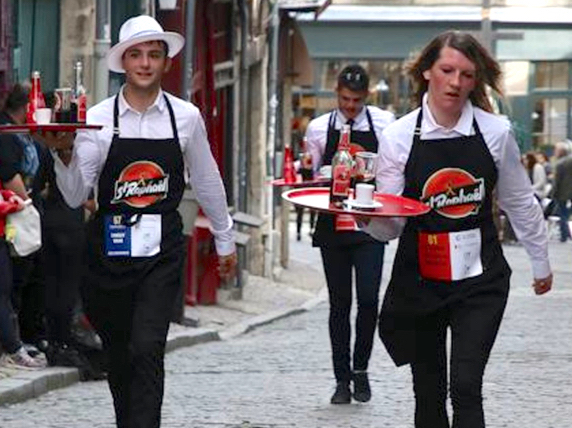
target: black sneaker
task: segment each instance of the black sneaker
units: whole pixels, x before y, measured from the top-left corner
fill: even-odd
[[[337,383],[336,390],[331,399],[331,404],[349,404],[351,401],[351,394],[349,384],[350,383],[341,381]]]
[[[354,390],[353,397],[356,401],[363,402],[368,402],[371,398],[371,391],[368,378],[367,372],[363,371],[364,372],[354,372],[353,376]]]

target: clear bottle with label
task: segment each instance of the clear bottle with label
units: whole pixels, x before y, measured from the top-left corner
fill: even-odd
[[[308,150],[307,138],[303,137],[301,144],[300,165],[300,173],[303,181],[309,181],[313,179],[313,166],[312,157]]]
[[[37,123],[35,116],[35,113],[38,108],[45,108],[45,101],[43,93],[42,94],[40,72],[38,71],[33,71],[31,77],[31,87],[30,91],[28,95],[28,101],[26,119],[27,123],[33,124]]]
[[[74,66],[75,83],[74,86],[73,103],[76,104],[72,107],[72,111],[75,111],[75,122],[82,123],[86,123],[86,115],[87,103],[86,92],[84,87],[82,77],[83,65],[81,61],[77,61]]]
[[[350,125],[342,125],[337,150],[332,160],[332,178],[330,192],[330,203],[336,207],[342,207],[344,202],[349,196],[351,185],[351,179],[353,164],[353,160],[350,151]]]

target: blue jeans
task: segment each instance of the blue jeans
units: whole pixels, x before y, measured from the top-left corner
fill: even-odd
[[[0,344],[3,350],[8,353],[14,353],[20,348],[21,343],[18,337],[16,326],[17,319],[12,306],[11,299],[11,295],[13,284],[11,259],[9,253],[8,246],[4,240],[0,237]]]
[[[567,205],[568,201],[557,201],[558,207],[559,218],[560,234],[560,241],[565,242],[566,240],[571,238],[571,235],[568,223],[569,215],[569,211]]]

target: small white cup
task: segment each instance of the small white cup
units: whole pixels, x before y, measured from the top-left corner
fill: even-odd
[[[49,124],[51,121],[52,110],[49,108],[38,108],[35,112],[35,119],[37,124]]]
[[[356,202],[360,204],[368,205],[373,204],[373,195],[375,186],[373,184],[361,183],[356,184],[355,197]]]

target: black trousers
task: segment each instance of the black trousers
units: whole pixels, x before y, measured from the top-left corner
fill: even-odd
[[[85,309],[90,321],[102,339],[103,345],[109,359],[108,381],[113,398],[117,424],[117,428],[156,428],[160,426],[161,410],[164,388],[164,359],[166,339],[174,303],[178,290],[182,286],[181,277],[184,251],[177,251],[164,258],[142,277],[140,281],[132,281],[127,286],[113,289],[105,288],[105,284],[97,283],[89,277],[82,293]]]
[[[301,232],[303,220],[303,216],[305,208],[301,206],[297,206],[295,207],[296,213],[296,227],[297,235],[299,236]],[[310,231],[313,231],[317,214],[315,210],[309,209],[309,219]]]
[[[485,428],[485,422],[482,403],[482,381],[486,365],[499,328],[506,304],[508,292],[508,278],[499,285],[498,292],[494,292],[478,294],[440,310],[419,324],[416,342],[416,361],[411,364],[416,405],[415,416],[415,428],[450,428],[446,407],[447,389],[447,366],[446,343],[447,329],[451,329],[450,390],[453,412],[453,428]]]
[[[79,292],[85,268],[84,263],[84,253],[85,233],[83,228],[76,228],[62,227],[60,228],[48,228],[44,230],[43,254],[45,281],[46,303],[46,322],[48,341],[52,343],[69,343],[71,338],[71,327],[75,309],[79,301]]]
[[[320,248],[329,292],[330,309],[329,318],[329,326],[334,372],[337,381],[351,381],[350,346],[351,333],[350,316],[352,300],[352,272],[355,268],[356,279],[357,309],[353,358],[353,370],[367,370],[368,364],[372,349],[379,309],[379,292],[382,272],[385,244],[376,242],[365,243],[334,248]]]
[[[13,283],[12,276],[12,262],[10,258],[8,245],[4,239],[0,236],[0,347],[4,352],[13,353],[17,351],[21,345],[18,335],[17,322],[16,315],[12,306],[12,295],[11,297]]]
[[[45,285],[42,258],[42,249],[26,257],[12,257],[13,274],[12,305],[18,318],[19,334],[23,343],[37,344],[41,341],[46,339],[45,312]]]

